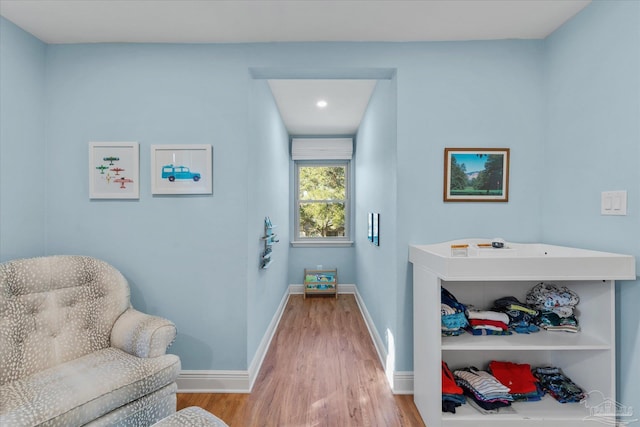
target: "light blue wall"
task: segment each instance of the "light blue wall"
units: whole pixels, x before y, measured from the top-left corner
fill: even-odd
[[[249,126],[250,125],[248,167],[248,202],[249,222],[247,226],[247,244],[249,256],[247,265],[248,277],[248,299],[247,303],[248,325],[247,341],[248,345],[248,367],[252,360],[278,305],[282,299],[288,286],[289,230],[290,197],[288,192],[289,180],[289,154],[288,145],[289,137],[266,80],[257,79],[251,82]],[[268,215],[275,226],[274,230],[280,242],[272,246],[272,263],[268,269],[258,269],[260,257],[265,248],[264,241],[260,238],[265,235],[264,224],[264,217]]]
[[[44,127],[45,121],[45,76],[46,72],[45,61],[46,45],[34,37],[26,33],[10,22],[0,17],[0,261],[32,255],[44,254],[46,233],[44,221],[48,202],[45,193],[48,186],[44,161],[47,150]]]
[[[374,322],[380,336],[388,350],[389,356],[386,368],[391,370],[395,369],[394,356],[395,337],[398,335],[396,282],[397,262],[396,256],[397,246],[397,205],[396,201],[397,187],[396,179],[397,171],[396,153],[397,149],[396,132],[396,77],[390,79],[378,80],[357,135],[354,165],[355,169],[356,196],[355,201],[356,218],[355,241],[358,291],[366,302],[366,307]],[[368,241],[368,213],[380,213],[380,246],[376,246]]]
[[[82,253],[102,258],[119,268],[131,282],[133,305],[146,312],[164,316],[176,322],[180,334],[170,351],[180,354],[185,369],[246,369],[248,324],[247,308],[248,280],[249,180],[248,172],[250,150],[248,136],[250,77],[242,50],[231,46],[107,44],[103,45],[52,45],[47,48],[48,107],[50,119],[46,130],[51,151],[47,159],[50,188],[47,196],[50,206],[47,217],[48,253]],[[151,144],[211,144],[213,148],[213,195],[175,196],[152,196],[150,185],[150,148]],[[87,184],[87,141],[132,141],[140,143],[140,201],[89,200]],[[264,310],[273,312],[276,308],[264,306]],[[260,224],[252,224],[255,233]]]
[[[134,306],[177,322],[180,337],[171,350],[181,356],[184,369],[246,370],[288,283],[300,283],[300,266],[344,262],[342,283],[357,283],[383,339],[388,328],[394,336],[396,371],[412,371],[412,295],[408,245],[468,237],[503,237],[509,241],[546,241],[640,254],[634,202],[638,197],[638,3],[596,2],[547,41],[517,41],[430,43],[318,43],[207,45],[122,44],[46,46],[6,22],[1,25],[2,106],[0,127],[2,167],[12,171],[36,165],[44,178],[6,181],[15,174],[0,171],[1,234],[0,259],[47,253],[79,253],[97,256],[115,264],[131,282]],[[289,148],[276,146],[287,139],[265,84],[255,70],[285,70],[283,77],[371,77],[378,70],[395,70],[395,76],[380,83],[356,141],[356,244],[354,248],[289,250]],[[511,147],[510,199],[508,203],[443,203],[442,197],[444,147]],[[212,144],[214,153],[214,195],[203,196],[151,196],[149,180],[150,144]],[[136,201],[88,200],[87,143],[91,141],[138,141],[140,145],[141,197]],[[623,403],[639,407],[637,386],[626,371],[637,374],[630,359],[638,353],[637,285],[620,284],[620,386]],[[270,215],[283,235],[271,270],[257,271],[263,215]],[[604,219],[598,215],[599,191],[624,188],[629,191],[630,216]],[[381,212],[381,247],[372,247],[365,241],[362,210]],[[263,156],[288,172],[272,171],[268,181],[261,181]],[[24,101],[27,120],[8,123],[7,118],[19,116]],[[16,215],[15,201],[30,207],[28,214]],[[21,160],[7,166],[6,153]],[[619,160],[609,174],[603,164]],[[568,159],[581,159],[576,168]],[[375,279],[384,276],[387,288]],[[395,119],[384,115],[394,109]]]
[[[292,247],[290,250],[288,279],[290,284],[302,284],[304,272],[304,268],[316,268],[319,264],[324,268],[337,268],[338,274],[338,283],[349,284],[356,284],[355,251],[355,247],[331,247],[327,248],[319,247]]]
[[[404,45],[397,75],[397,211],[397,277],[398,325],[396,365],[399,371],[412,370],[412,273],[408,258],[408,244],[432,243],[467,237],[503,237],[508,241],[527,242],[540,240],[541,186],[537,169],[543,161],[544,124],[543,69],[542,41],[499,41],[492,42],[442,43]],[[443,168],[445,147],[507,147],[511,148],[510,194],[508,203],[443,203]]]
[[[385,233],[386,226],[393,230],[394,213],[382,213],[382,242],[392,243],[380,252],[397,249],[391,269],[383,273],[398,280],[389,284],[393,304],[364,300],[380,320],[381,336],[386,334],[386,323],[395,324],[396,370],[412,370],[410,281],[406,250],[408,243],[436,241],[469,234],[502,235],[509,240],[537,234],[539,218],[537,184],[529,179],[540,156],[541,112],[541,42],[508,41],[504,42],[388,44],[154,45],[54,45],[47,48],[48,107],[51,117],[47,130],[51,148],[49,177],[54,182],[64,168],[66,185],[53,186],[48,196],[53,202],[48,217],[49,253],[88,253],[114,263],[132,282],[134,305],[175,320],[182,332],[172,351],[181,355],[185,369],[243,369],[251,359],[263,326],[274,312],[275,297],[281,285],[268,292],[268,304],[259,304],[262,278],[279,277],[277,256],[273,271],[255,272],[259,236],[264,214],[289,227],[286,219],[263,211],[262,186],[256,178],[259,159],[265,154],[255,135],[266,132],[272,106],[266,105],[265,87],[257,87],[250,70],[273,67],[346,70],[397,69],[396,89],[397,95],[398,124],[397,225],[396,233]],[[510,146],[513,152],[512,188],[517,188],[509,204],[445,205],[441,202],[442,151],[445,146]],[[211,143],[214,147],[214,196],[150,196],[148,150],[150,144]],[[135,140],[141,143],[141,197],[139,201],[88,201],[86,178],[87,141]],[[339,271],[356,271],[353,249],[306,249],[302,252],[290,250],[289,277],[292,265],[329,265],[339,256]],[[385,193],[379,209],[388,211],[394,196]],[[356,282],[356,276],[340,275],[342,283]],[[387,179],[382,190],[392,188]],[[522,229],[522,220],[532,225]],[[444,218],[453,226],[443,227]]]
[[[638,204],[640,194],[640,3],[631,1],[602,2],[596,1],[546,40],[547,128],[548,132],[543,169],[544,207],[542,214],[543,237],[546,242],[631,254],[636,257],[638,270],[640,258],[640,225]],[[640,286],[637,280],[617,283],[618,402],[635,408],[636,419],[640,408],[640,367],[637,362],[640,351]],[[600,192],[609,190],[628,190],[628,216],[600,216]]]

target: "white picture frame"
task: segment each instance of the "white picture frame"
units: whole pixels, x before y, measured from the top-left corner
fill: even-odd
[[[89,199],[139,199],[139,144],[135,142],[93,142],[89,143]]]
[[[152,194],[212,194],[213,190],[212,146],[207,144],[186,144],[182,145],[151,145],[151,182]]]

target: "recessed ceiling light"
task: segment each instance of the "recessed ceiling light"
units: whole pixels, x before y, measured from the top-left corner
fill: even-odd
[[[318,108],[325,108],[328,104],[326,100],[318,100],[316,104]]]

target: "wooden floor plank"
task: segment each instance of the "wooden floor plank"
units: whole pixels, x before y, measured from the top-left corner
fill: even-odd
[[[425,427],[410,395],[393,395],[364,320],[353,295],[341,294],[337,299],[332,296],[315,296],[304,299],[302,295],[291,295],[282,316],[253,388],[250,394],[178,393],[178,409],[190,406],[199,406],[213,413],[232,427],[305,427],[309,426],[344,427]]]

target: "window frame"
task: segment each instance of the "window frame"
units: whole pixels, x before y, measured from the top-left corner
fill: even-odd
[[[342,159],[344,160],[294,160],[294,198],[293,203],[294,225],[292,246],[351,246],[353,243],[351,239],[352,186],[351,171],[351,160]],[[344,202],[345,210],[345,236],[313,237],[300,236],[300,188],[299,175],[300,167],[326,167],[328,166],[339,166],[345,168],[345,198]]]

